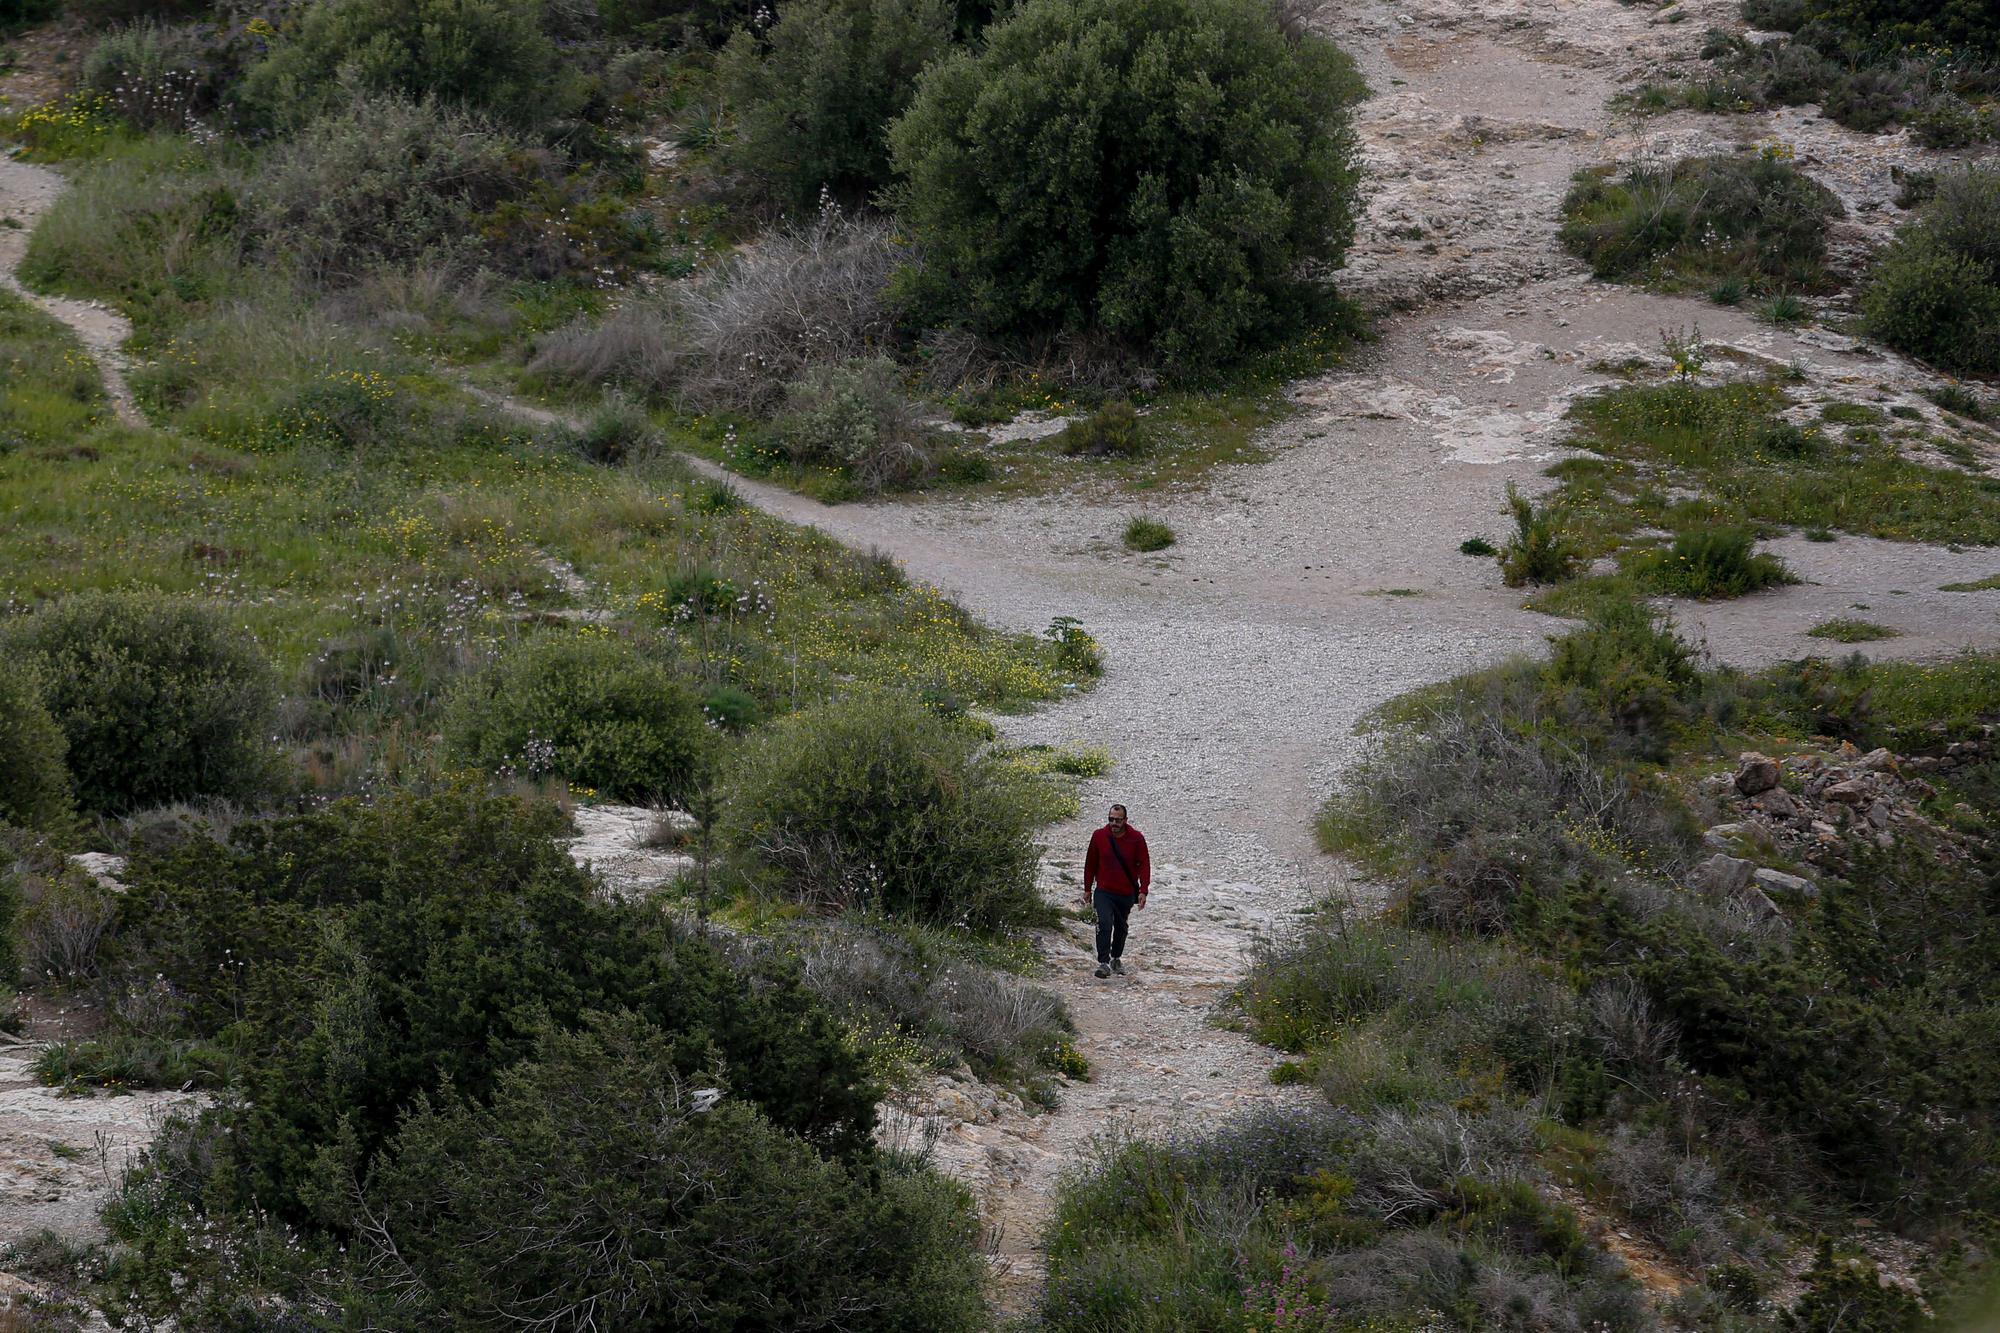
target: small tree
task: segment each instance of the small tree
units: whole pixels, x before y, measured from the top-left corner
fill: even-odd
[[[11,824],[31,830],[47,829],[66,822],[71,810],[70,778],[64,760],[66,745],[63,733],[43,704],[38,676],[25,659],[0,657],[0,825]]]
[[[825,191],[846,204],[862,202],[890,180],[887,127],[909,104],[921,70],[949,47],[953,13],[942,0],[799,0],[786,6],[764,42],[748,32],[738,32],[723,54],[721,73],[740,124],[731,159],[754,176],[773,199],[794,214],[811,214]]]
[[[1260,339],[1294,326],[1313,308],[1315,270],[1337,266],[1352,235],[1357,176],[1347,107],[1364,89],[1350,61],[1324,37],[1286,35],[1264,0],[1029,0],[987,33],[983,50],[955,55],[932,67],[890,138],[898,181],[891,196],[925,258],[911,291],[929,314],[1006,336],[1092,330],[1136,343],[1181,366],[1224,362]]]

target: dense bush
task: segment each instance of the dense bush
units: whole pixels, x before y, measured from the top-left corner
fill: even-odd
[[[1980,0],[1851,0],[1813,0],[1811,17],[1853,32],[1866,39],[1893,44],[1969,48],[2000,56],[2000,13]]]
[[[517,128],[533,129],[575,113],[585,96],[575,69],[561,60],[556,46],[542,29],[540,0],[327,0],[304,7],[294,27],[273,42],[268,56],[248,71],[240,92],[246,105],[270,122],[292,129],[304,124],[337,99],[354,91],[399,94],[410,99],[432,99],[488,114]]]
[[[908,696],[887,692],[859,692],[781,720],[749,743],[729,779],[723,835],[754,880],[779,893],[824,908],[871,906],[929,921],[983,929],[1018,920],[1035,904],[1035,796],[1011,770],[979,752],[981,742],[966,729],[939,717]]]
[[[100,26],[129,23],[150,19],[191,18],[199,15],[209,7],[208,0],[64,0],[62,9],[90,24]]]
[[[23,659],[0,656],[0,826],[11,825],[30,830],[54,829],[66,822],[72,810],[71,781],[64,761],[67,743],[63,732],[43,704],[38,673]]]
[[[1786,161],[1770,155],[1691,157],[1666,168],[1633,167],[1621,179],[1598,171],[1581,174],[1564,201],[1561,238],[1566,247],[1588,261],[1597,277],[1704,283],[1733,278],[1763,290],[1774,286],[1813,287],[1824,285],[1827,223],[1843,211],[1832,193]]]
[[[272,261],[293,266],[314,283],[350,281],[375,264],[467,264],[478,256],[475,219],[524,187],[531,171],[512,143],[484,120],[437,104],[411,102],[393,94],[362,97],[312,122],[297,138],[270,153],[245,200],[260,241]]]
[[[1029,0],[987,31],[982,49],[953,56],[927,71],[912,107],[891,131],[898,211],[925,258],[910,287],[924,313],[1000,335],[1027,336],[1089,329],[1138,345],[1178,366],[1215,364],[1296,326],[1315,308],[1317,270],[1337,265],[1352,233],[1357,178],[1346,108],[1363,90],[1350,62],[1322,36],[1287,37],[1266,5],[1250,0]]]
[[[576,1028],[588,1014],[629,1011],[663,1031],[680,1074],[711,1073],[781,1126],[834,1153],[866,1152],[875,1095],[832,1023],[785,960],[770,958],[745,975],[704,937],[681,935],[645,905],[599,901],[594,883],[555,839],[564,826],[557,810],[462,788],[427,797],[396,795],[371,805],[341,801],[312,816],[241,823],[226,843],[197,836],[133,858],[118,927],[119,970],[136,981],[163,980],[177,1001],[179,1035],[226,1035],[247,1066],[246,1101],[221,1106],[233,1146],[216,1183],[217,1205],[263,1205],[288,1217],[347,1227],[352,1186],[416,1095],[489,1100],[504,1069],[532,1054],[545,1027]]]
[[[381,1326],[503,1330],[522,1326],[631,1328],[840,1326],[920,1333],[985,1327],[977,1221],[965,1190],[923,1169],[863,1170],[829,1159],[779,1128],[727,1086],[703,1089],[718,1070],[687,1071],[683,1047],[654,1027],[628,1017],[598,1021],[583,1033],[544,1035],[534,1056],[501,1075],[490,1107],[419,1100],[369,1182],[364,1280]]]
[[[76,799],[87,810],[111,813],[195,796],[236,794],[257,789],[271,775],[269,741],[276,707],[271,671],[254,642],[196,603],[137,593],[82,593],[51,603],[6,629],[0,651],[37,663],[45,707],[64,733]]]
[[[773,433],[794,464],[805,467],[830,467],[842,471],[862,489],[871,492],[920,481],[935,470],[937,450],[916,406],[906,393],[898,368],[884,357],[814,369],[787,387],[784,402],[773,424]]]
[[[781,9],[777,22],[761,39],[746,31],[733,38],[723,55],[719,73],[738,118],[737,137],[729,152],[730,162],[749,173],[772,199],[795,214],[811,214],[827,194],[847,205],[864,203],[890,179],[887,126],[908,107],[920,72],[951,46],[952,10],[943,0],[797,0]]]
[[[1871,332],[1894,347],[1923,358],[1948,371],[1978,374],[2000,372],[2000,169],[1975,167],[1939,176],[1935,192],[1915,223],[1904,229],[1879,258],[1863,295],[1863,310]]]
[[[490,771],[506,771],[528,776],[556,775],[617,800],[670,801],[685,796],[699,779],[709,748],[698,697],[687,683],[624,642],[599,633],[539,636],[507,655],[493,668],[464,682],[449,701],[443,730],[453,753]]]

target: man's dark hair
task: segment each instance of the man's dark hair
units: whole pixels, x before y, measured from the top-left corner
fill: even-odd
[[[1129,814],[1126,808],[1123,804],[1115,803],[1109,807],[1109,812],[1116,812],[1122,814]]]

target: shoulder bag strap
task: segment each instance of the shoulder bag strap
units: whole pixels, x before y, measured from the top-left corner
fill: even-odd
[[[1128,883],[1135,893],[1140,892],[1140,887],[1118,847],[1116,837],[1107,832],[1106,842],[1125,875]]]

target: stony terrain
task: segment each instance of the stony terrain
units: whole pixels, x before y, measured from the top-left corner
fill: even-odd
[[[1057,1179],[1097,1135],[1207,1125],[1245,1102],[1288,1095],[1267,1080],[1277,1054],[1228,1029],[1226,999],[1257,936],[1327,897],[1365,911],[1378,897],[1311,846],[1311,814],[1367,742],[1354,729],[1371,708],[1408,690],[1541,645],[1558,623],[1523,610],[1490,563],[1457,553],[1467,535],[1498,536],[1503,485],[1547,486],[1539,471],[1559,453],[1566,405],[1607,379],[1593,364],[1658,354],[1658,329],[1693,324],[1743,357],[1803,367],[1806,393],[1918,402],[1927,374],[1826,331],[1781,332],[1740,312],[1593,283],[1555,244],[1557,204],[1573,171],[1589,164],[1782,138],[1855,209],[1856,238],[1884,223],[1890,168],[1913,155],[1900,136],[1864,137],[1794,111],[1781,117],[1616,119],[1606,106],[1618,90],[1692,57],[1707,24],[1737,25],[1730,0],[1688,0],[1668,14],[1611,0],[1337,0],[1317,20],[1358,58],[1376,95],[1359,112],[1371,201],[1345,283],[1382,315],[1378,338],[1337,372],[1296,387],[1297,413],[1273,430],[1274,461],[1215,473],[1201,489],[1147,497],[1144,507],[1181,538],[1162,556],[1125,556],[1115,541],[1136,500],[1092,489],[1047,498],[896,502],[831,508],[766,485],[736,483],[753,502],[861,546],[878,545],[994,623],[1036,631],[1060,614],[1078,617],[1105,645],[1110,669],[1095,690],[1032,715],[1001,720],[1010,740],[1107,746],[1118,767],[1085,787],[1083,818],[1052,831],[1044,882],[1059,902],[1073,895],[1083,840],[1110,799],[1126,802],[1161,868],[1150,907],[1134,921],[1130,977],[1095,980],[1083,921],[1042,938],[1051,984],[1071,1005],[1094,1074],[1049,1115],[943,1083],[902,1111],[937,1135],[939,1156],[980,1194],[1012,1307],[1025,1303],[1038,1272],[1037,1235]],[[2000,573],[2000,554],[1847,541],[1777,544],[1807,582],[1723,605],[1678,607],[1681,625],[1722,660],[1745,666],[1826,649],[1802,631],[1861,600],[1903,636],[1863,646],[1870,654],[1929,655],[2000,642],[2000,592],[1943,594],[1938,585]],[[10,1096],[1,1159],[30,1137],[68,1135],[50,1093]],[[636,853],[637,819],[604,817],[588,832],[598,863]],[[27,214],[47,175],[7,164],[0,176],[0,211]]]

